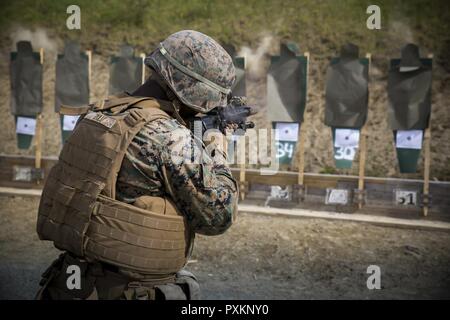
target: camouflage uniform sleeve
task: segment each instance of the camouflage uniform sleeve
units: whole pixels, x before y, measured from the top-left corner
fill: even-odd
[[[203,144],[197,144],[191,132],[175,120],[157,120],[165,129],[158,132],[147,146],[150,158],[157,156],[160,160],[159,166],[162,173],[161,177],[164,181],[165,190],[171,197],[179,209],[184,213],[195,232],[207,235],[215,235],[223,233],[233,223],[237,208],[238,192],[237,185],[226,162],[225,156],[221,153],[212,158],[208,155]]]

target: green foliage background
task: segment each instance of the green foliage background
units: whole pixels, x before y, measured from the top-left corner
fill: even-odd
[[[169,34],[182,29],[196,29],[212,36],[220,41],[237,45],[251,45],[258,41],[260,34],[268,32],[282,40],[287,39],[299,42],[303,46],[321,43],[338,48],[343,41],[351,40],[367,50],[374,51],[387,45],[383,40],[392,22],[399,21],[406,24],[415,32],[419,32],[417,40],[434,52],[442,55],[449,50],[450,12],[450,2],[446,0],[379,0],[375,1],[363,0],[343,0],[339,1],[327,0],[198,0],[111,0],[105,1],[83,0],[16,0],[1,3],[0,30],[6,30],[10,25],[18,24],[28,27],[37,26],[49,28],[59,34],[92,42],[100,46],[119,41],[126,41],[144,48],[149,48]],[[371,4],[378,4],[382,11],[382,31],[373,31],[366,29],[366,7]],[[69,31],[64,24],[67,18],[66,9],[71,4],[79,4],[82,14],[82,27],[80,31]],[[98,37],[90,37],[95,33]]]

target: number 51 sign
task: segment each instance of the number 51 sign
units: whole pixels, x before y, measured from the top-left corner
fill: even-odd
[[[395,198],[394,200],[396,205],[405,206],[416,206],[417,204],[417,192],[415,191],[401,190],[396,189],[398,190],[395,190]]]

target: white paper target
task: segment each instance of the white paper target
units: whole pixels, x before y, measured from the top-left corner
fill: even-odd
[[[21,134],[31,135],[35,136],[36,123],[36,119],[32,118],[23,117],[19,117],[17,118],[16,129],[16,133]]]
[[[422,146],[423,132],[422,130],[399,130],[397,131],[396,140],[396,147],[398,148],[417,149],[421,149]]]
[[[275,140],[278,141],[291,141],[295,142],[298,140],[298,136],[299,124],[297,123],[276,123],[275,126]]]
[[[63,130],[66,131],[73,131],[76,124],[79,118],[79,115],[64,115],[63,118]]]
[[[335,132],[335,139],[334,146],[337,147],[358,147],[359,143],[360,131],[357,129],[336,129]]]

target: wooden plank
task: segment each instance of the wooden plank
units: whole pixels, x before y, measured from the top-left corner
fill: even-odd
[[[265,185],[276,185],[285,186],[297,183],[298,179],[298,172],[290,171],[278,171],[271,175],[261,175],[261,170],[247,168],[245,171],[245,178],[247,182]],[[351,182],[357,184],[359,177],[352,175],[319,174],[315,173],[304,173],[305,180],[305,184],[319,187],[326,186],[331,187],[336,186],[336,182]],[[35,156],[0,154],[0,184],[11,178],[12,176],[4,173],[9,171],[15,165],[34,166],[35,160]],[[414,183],[422,185],[424,181],[419,179],[386,178],[380,177],[365,177],[365,183],[378,184],[397,184],[401,185],[406,183],[410,184]],[[49,170],[58,160],[58,156],[42,156],[42,167]],[[444,188],[450,188],[450,182],[446,181],[430,181],[430,185],[441,186]],[[231,168],[234,177],[239,180],[240,168]]]
[[[36,120],[35,144],[35,166],[36,170],[41,168],[42,154],[41,144],[42,138],[42,115],[38,113]]]
[[[34,181],[14,181],[14,167],[19,166],[31,168],[35,167],[35,156],[18,156],[6,155],[2,154],[4,155],[0,155],[0,186],[6,187],[29,188],[42,188],[42,183],[39,184]],[[57,157],[41,157],[41,168],[44,178],[44,182],[47,176],[49,171],[57,161]]]
[[[424,173],[423,196],[424,201],[423,210],[423,215],[426,216],[428,215],[430,197],[429,194],[429,181],[430,171],[431,155],[430,151],[431,135],[430,123],[428,123],[428,128],[425,129],[424,138]],[[433,54],[429,54],[426,58],[433,59]],[[429,121],[431,123],[431,116]]]
[[[252,205],[239,204],[238,208],[239,212],[244,213],[275,215],[294,217],[298,217],[337,220],[353,222],[362,222],[386,226],[401,227],[420,229],[425,229],[445,231],[450,231],[450,223],[446,222],[414,219],[403,219],[380,216],[357,214],[335,213],[331,212],[296,209],[288,209],[264,207]]]
[[[366,160],[367,142],[367,125],[364,125],[361,130],[361,134],[359,150],[359,164],[358,187],[358,208],[362,210],[364,199],[364,189],[365,167]]]
[[[365,171],[366,155],[367,149],[368,127],[365,123],[361,129],[361,133],[359,149],[359,157],[358,192],[358,209],[362,209],[364,202],[364,181]],[[371,57],[371,53],[367,53],[365,57],[368,59],[368,74],[369,78],[368,80],[370,84]]]
[[[239,183],[239,188],[240,198],[241,200],[245,200],[246,193],[247,189],[246,178],[246,170],[245,166],[246,162],[246,141],[245,136],[243,137],[239,137],[237,145],[236,143],[237,148],[239,148],[237,157],[237,161],[239,164],[239,177],[238,175]]]
[[[299,142],[298,159],[297,164],[298,162],[298,173],[297,184],[301,186],[305,185],[304,184],[304,175],[305,153],[305,136],[307,131],[306,129],[307,123],[308,122],[304,121],[303,122],[300,126],[299,135]]]
[[[269,185],[276,185],[285,186],[295,184],[298,180],[298,173],[291,171],[278,171],[271,175],[262,175],[259,169],[248,169],[246,171],[246,178],[249,183],[255,183]],[[357,184],[359,177],[352,175],[319,174],[315,173],[304,173],[305,185],[321,186],[326,185],[331,187],[336,185],[337,182],[353,182]],[[397,183],[401,184],[406,183],[418,183],[422,184],[424,180],[414,179],[388,178],[377,177],[365,177],[365,183],[381,184],[392,183]],[[441,185],[450,187],[450,182],[444,181],[430,181],[431,184]],[[233,175],[238,179],[239,168],[231,168]]]
[[[399,188],[419,191],[423,185],[423,180],[389,178],[382,178],[366,177],[365,184],[368,192],[366,204],[360,213],[394,215],[398,218],[402,215],[408,217],[421,215],[422,209],[418,206],[406,207],[394,205],[394,189]],[[357,187],[358,176],[343,176],[305,173],[305,182],[308,186],[308,199],[301,204],[302,208],[309,208],[315,210],[332,210],[354,212],[352,205],[340,208],[333,208],[324,204],[325,188],[335,186],[351,189]],[[238,168],[232,168],[233,175],[239,179],[239,175],[244,171],[246,182],[250,182],[253,187],[248,195],[249,201],[263,202],[271,192],[268,186],[275,185],[287,186],[297,182],[298,173],[282,171],[272,176],[261,176],[259,170],[249,169],[242,171]],[[41,189],[44,183],[38,184],[34,181],[14,181],[14,166],[20,166],[33,169],[34,161],[34,156],[22,156],[0,155],[0,186],[7,187],[34,189]],[[449,219],[450,203],[448,196],[450,192],[450,182],[430,181],[429,186],[435,202],[433,208],[432,215],[428,215],[427,219],[436,219],[445,220]],[[51,168],[57,161],[57,157],[42,157],[42,168],[45,180]],[[289,207],[298,206],[293,202],[283,202],[280,206]]]
[[[381,216],[358,214],[335,213],[331,212],[300,209],[287,209],[256,206],[258,205],[239,204],[238,209],[240,213],[247,213],[265,215],[271,215],[303,218],[326,219],[354,222],[361,222],[394,227],[402,227],[418,229],[424,229],[446,231],[450,231],[450,223],[442,221],[396,218]],[[0,187],[0,196],[19,196],[40,197],[43,191],[39,189],[27,189]]]
[[[35,167],[37,170],[41,169],[42,146],[42,115],[40,112],[37,116],[36,121],[36,129],[34,140],[35,138]],[[44,48],[40,48],[40,62],[43,67],[44,61]],[[35,181],[39,184],[40,180]]]
[[[44,48],[40,48],[39,55],[40,53],[40,64],[43,65],[44,63]]]
[[[305,150],[305,138],[307,131],[307,121],[304,116],[302,123],[299,123],[298,139],[298,149],[296,154],[297,164],[297,181],[293,185],[293,190],[294,194],[293,197],[294,201],[300,202],[304,201],[305,192],[304,181]],[[306,59],[306,76],[305,74],[306,88],[307,88],[308,81],[309,77],[309,62],[310,56],[309,52],[305,52],[304,56]],[[305,92],[305,104],[304,109],[306,115],[307,97],[307,92]]]
[[[90,96],[91,89],[90,91],[91,85],[90,87],[92,76],[92,51],[90,50],[86,50],[85,52],[88,58],[88,80],[89,94]],[[90,102],[90,98],[89,96],[89,100]]]
[[[248,184],[246,180],[246,150],[245,145],[246,147],[246,141],[245,136],[239,139],[240,143],[236,143],[235,146],[240,148],[240,149],[236,158],[236,160],[239,165],[239,196],[241,201],[245,200],[246,193],[248,188]],[[246,71],[246,66],[247,68],[245,56],[244,58],[244,71]],[[240,154],[241,158],[239,160],[239,156]]]
[[[4,187],[0,187],[0,195],[15,196],[24,196],[39,197],[43,194],[41,189],[26,189],[16,188]]]
[[[145,63],[144,63],[146,55],[143,53],[141,53],[140,56],[142,60],[142,75],[141,84],[144,84],[146,79],[145,77],[145,73],[146,67]]]
[[[245,200],[246,188],[246,177],[245,164],[240,164],[239,169],[240,169],[239,174],[239,183],[240,189],[239,187],[240,194],[240,198],[241,200]]]
[[[307,121],[304,120],[300,127],[299,134],[300,134],[299,141],[298,164],[298,177],[297,184],[301,186],[302,188],[304,185],[304,175],[305,153],[305,136],[307,131],[306,129],[307,125]],[[309,77],[309,70],[310,56],[309,52],[305,52],[304,55],[307,61],[306,70],[306,88],[308,83]],[[305,102],[305,112],[306,114],[307,96],[307,92],[305,92],[306,97]]]
[[[430,152],[430,148],[431,134],[429,126],[425,131],[424,140],[424,173],[423,194],[424,202],[423,211],[423,215],[426,216],[428,215],[429,203],[429,189],[430,163],[430,159],[431,157]]]

